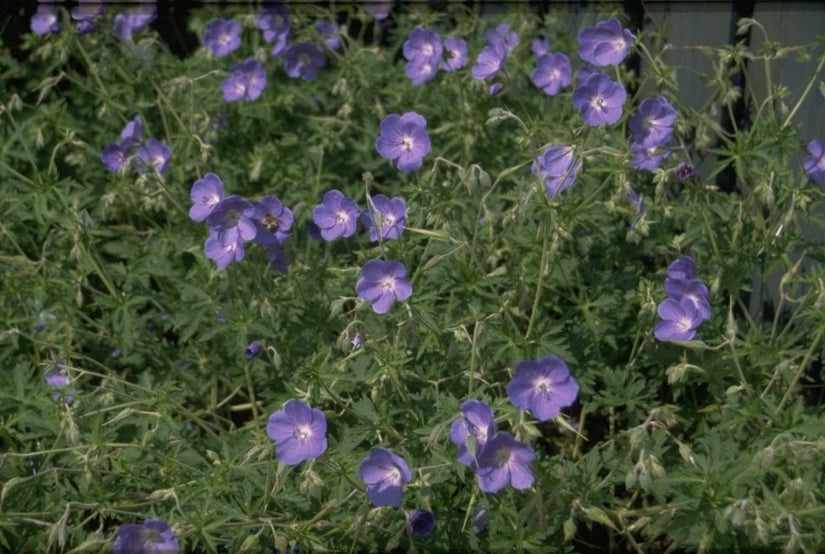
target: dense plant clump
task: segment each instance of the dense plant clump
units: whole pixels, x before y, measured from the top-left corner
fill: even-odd
[[[718,49],[697,45],[711,63],[707,103],[695,106],[681,95],[662,32],[631,28],[619,13],[587,13],[582,27],[571,28],[558,5],[542,18],[517,5],[493,18],[462,2],[431,9],[391,2],[201,6],[190,13],[185,31],[199,46],[188,55],[173,55],[158,33],[166,10],[151,2],[124,5],[86,2],[70,7],[44,2],[31,10],[21,45],[3,45],[0,114],[2,325],[0,332],[0,551],[227,552],[421,551],[425,552],[716,551],[825,550],[825,394],[822,365],[825,334],[824,137],[801,136],[798,108],[817,94],[825,59],[823,42],[754,52],[742,44]],[[802,91],[769,80],[762,94],[741,85],[741,73],[795,59],[817,66]],[[731,131],[719,118],[744,98],[753,109],[748,123]],[[735,176],[731,191],[714,185],[726,171]],[[633,57],[647,69],[640,74],[629,69]]]

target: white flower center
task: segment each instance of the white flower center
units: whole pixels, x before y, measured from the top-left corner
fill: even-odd
[[[388,480],[395,482],[400,481],[401,475],[400,469],[394,468],[387,473]]]
[[[304,427],[299,427],[295,429],[293,433],[293,437],[297,440],[302,442],[306,442],[312,435],[311,430],[306,426],[302,426]]]
[[[433,55],[434,51],[432,44],[427,43],[422,47],[421,51],[424,55],[428,57]]]
[[[396,286],[396,282],[394,278],[390,276],[387,276],[382,279],[381,283],[381,287],[384,292],[389,292],[394,290]]]
[[[414,145],[414,138],[408,135],[406,135],[402,137],[401,144],[403,148],[407,151],[411,151]]]
[[[591,106],[595,109],[599,109],[603,108],[605,100],[600,96],[595,96],[591,102]]]
[[[336,213],[336,222],[339,224],[344,224],[348,222],[349,220],[349,214],[346,212],[341,211]]]

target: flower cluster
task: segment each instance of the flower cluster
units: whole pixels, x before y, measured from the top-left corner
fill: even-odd
[[[264,247],[271,265],[280,272],[286,274],[288,262],[282,253],[282,247],[289,236],[288,232],[293,222],[293,215],[291,210],[283,205],[277,197],[268,195],[253,203],[235,195],[225,196],[223,184],[219,176],[213,173],[206,173],[202,179],[196,180],[189,193],[193,203],[188,214],[193,221],[207,221],[210,235],[205,244],[205,255],[215,261],[219,268],[225,268],[233,261],[241,261],[245,254],[245,241],[254,241]]]
[[[671,152],[667,147],[673,133],[673,126],[678,114],[665,97],[661,96],[656,98],[648,98],[642,101],[637,111],[630,119],[628,123],[633,136],[633,144],[631,150],[635,157],[631,164],[634,168],[652,171],[658,167],[663,159],[668,158]]]
[[[486,43],[477,57],[476,63],[471,69],[472,77],[478,80],[486,80],[499,74],[503,69],[507,58],[519,43],[518,33],[511,31],[509,23],[502,23],[487,31],[485,35]],[[490,95],[494,95],[501,91],[504,86],[500,81],[491,85],[488,90]]]
[[[420,27],[416,27],[410,33],[403,46],[403,53],[407,61],[405,73],[415,87],[432,79],[440,68],[451,73],[467,64],[467,45],[466,41],[450,36],[442,43],[441,37],[433,30]]]
[[[179,552],[179,545],[173,530],[165,521],[157,518],[145,519],[144,524],[135,524],[129,523],[120,525],[117,530],[117,535],[112,548],[113,554],[174,554]]]
[[[235,64],[230,68],[228,77],[223,82],[221,86],[223,97],[225,102],[234,102],[242,100],[251,101],[258,99],[267,85],[267,77],[266,72],[262,64],[253,58],[249,58],[241,62]]]
[[[706,285],[695,278],[695,265],[693,259],[688,256],[682,256],[674,261],[668,268],[664,286],[668,298],[658,305],[657,311],[662,320],[654,327],[654,334],[659,341],[687,341],[693,338],[699,325],[704,321],[710,318],[711,312],[709,301],[709,292]]]
[[[165,171],[172,151],[165,143],[154,138],[143,140],[143,123],[140,115],[136,115],[132,120],[128,122],[121,132],[121,140],[107,144],[101,152],[101,160],[108,171],[115,172],[123,168],[131,152],[135,151],[137,162],[138,172],[142,175],[152,172],[159,175]]]
[[[461,404],[461,416],[452,423],[450,434],[451,441],[459,447],[458,461],[474,469],[480,489],[486,492],[496,493],[508,484],[519,490],[528,488],[532,485],[534,478],[529,466],[534,456],[533,450],[530,446],[518,441],[509,433],[501,431],[497,433],[492,409],[486,403],[471,398]]]
[[[288,77],[306,80],[315,80],[318,70],[326,64],[326,57],[322,48],[317,44],[307,41],[296,43],[290,43],[289,36],[291,29],[291,23],[289,9],[287,4],[267,4],[257,18],[257,26],[262,32],[264,40],[268,43],[275,43],[270,54],[276,58],[284,58],[284,67]],[[316,30],[323,39],[326,46],[331,49],[337,49],[340,44],[340,38],[334,25],[328,21],[318,21],[316,25]]]

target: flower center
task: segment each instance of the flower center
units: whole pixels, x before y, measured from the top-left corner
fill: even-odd
[[[557,69],[553,69],[550,74],[550,78],[553,80],[558,80],[560,77],[560,71]]]
[[[387,476],[388,480],[393,481],[391,482],[396,482],[400,481],[401,475],[401,471],[397,468],[392,468],[389,472],[388,470]]]
[[[296,428],[293,432],[293,437],[297,440],[302,442],[306,442],[311,436],[311,432],[308,427],[304,426],[305,427],[300,427]]]
[[[535,382],[534,386],[542,395],[546,395],[550,388],[550,383],[546,377],[542,377]]]
[[[219,202],[219,198],[215,195],[211,194],[205,194],[201,200],[201,204],[208,206],[213,206]]]
[[[592,101],[590,106],[596,109],[600,109],[603,108],[604,104],[605,101],[603,97],[599,96],[595,96]]]
[[[385,292],[390,292],[394,290],[396,286],[395,278],[389,276],[382,278],[381,285],[381,289]]]
[[[411,151],[414,145],[414,138],[408,135],[406,135],[402,137],[401,144],[403,148],[407,151]]]
[[[434,51],[433,45],[428,43],[423,46],[421,50],[424,55],[428,57],[433,55]]]
[[[140,533],[141,542],[141,546],[144,546],[146,542],[154,544],[160,542],[160,537],[159,533],[156,529],[148,528],[144,528]]]
[[[269,213],[268,212],[264,218],[263,223],[266,229],[271,232],[277,231],[280,224],[279,219],[274,214]]]
[[[502,448],[496,452],[495,459],[496,463],[498,467],[503,467],[509,464],[511,460],[512,454],[511,450],[508,448]]]
[[[336,213],[336,222],[339,224],[344,224],[348,222],[349,220],[349,216],[348,212],[340,211]]]
[[[232,37],[228,34],[223,34],[219,37],[218,41],[221,46],[225,46],[230,43]]]
[[[613,45],[614,50],[619,51],[625,48],[626,44],[626,42],[622,39],[617,39],[612,42],[612,47]]]

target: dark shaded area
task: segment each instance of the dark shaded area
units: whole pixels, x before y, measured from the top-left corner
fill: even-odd
[[[734,134],[736,129],[743,130],[749,126],[749,107],[744,92],[747,88],[747,79],[745,71],[747,61],[743,59],[743,64],[731,77],[733,86],[739,89],[740,93],[733,106],[732,112],[725,109],[721,109],[721,126],[725,133],[730,135]],[[733,0],[730,22],[730,37],[729,44],[734,45],[741,42],[747,48],[750,43],[750,27],[742,34],[737,34],[738,23],[743,18],[752,18],[756,0]],[[721,191],[730,193],[736,191],[736,171],[732,163],[717,175],[716,184]],[[734,65],[730,65],[731,70],[737,69]],[[720,156],[720,162],[724,162],[724,158]],[[722,147],[721,143],[717,147]]]

